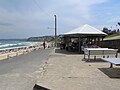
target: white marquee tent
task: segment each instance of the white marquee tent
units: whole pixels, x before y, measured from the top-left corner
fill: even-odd
[[[63,34],[64,35],[104,35],[102,36],[106,35],[107,35],[107,34],[98,29],[96,29],[96,28],[91,26],[87,24],[86,24],[81,27],[79,27],[73,30]]]
[[[80,38],[85,37],[98,37],[96,38],[106,36],[107,34],[98,29],[96,29],[96,28],[91,26],[87,24],[86,24],[81,27],[79,27],[73,30],[63,34],[63,37],[67,37],[67,41],[66,39],[67,43],[67,45],[70,37],[77,37],[79,40],[79,53],[81,51],[80,48],[81,47],[80,44]]]

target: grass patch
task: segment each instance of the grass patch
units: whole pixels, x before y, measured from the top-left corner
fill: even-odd
[[[120,34],[111,34],[113,35],[109,35],[104,38],[109,38],[117,36],[120,36]]]

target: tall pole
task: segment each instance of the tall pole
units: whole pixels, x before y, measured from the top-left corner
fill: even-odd
[[[57,17],[58,16],[54,15],[55,19],[55,48],[57,45]]]

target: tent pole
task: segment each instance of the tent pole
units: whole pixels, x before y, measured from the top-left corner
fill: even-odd
[[[81,45],[80,38],[80,34],[79,36],[79,40],[78,38],[79,42],[79,48],[78,46],[79,50],[79,54],[81,51]]]

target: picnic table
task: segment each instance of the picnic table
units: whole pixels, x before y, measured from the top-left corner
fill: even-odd
[[[113,68],[113,64],[117,66],[120,66],[120,58],[103,58],[101,59],[110,63],[110,68]]]
[[[118,55],[117,51],[119,51],[115,49],[103,48],[84,48],[84,59],[86,59],[86,54],[88,56],[88,60],[90,60],[90,56],[93,55],[96,57],[98,55],[102,55],[104,57],[106,54],[108,56],[112,54],[113,56],[114,54],[116,58]]]

